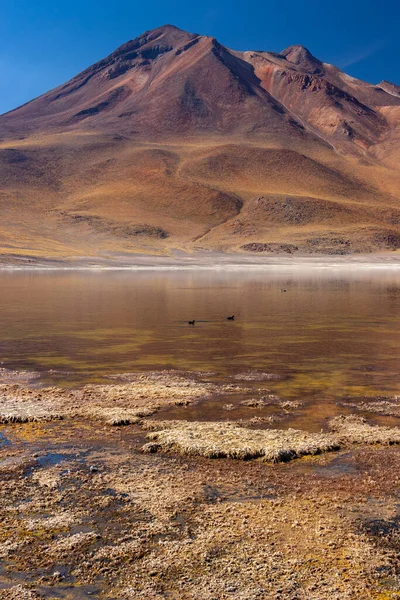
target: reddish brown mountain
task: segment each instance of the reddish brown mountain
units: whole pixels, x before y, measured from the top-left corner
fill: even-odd
[[[385,81],[376,86],[355,79],[316,58],[303,46],[291,46],[279,54],[265,51],[235,52],[224,47],[213,38],[188,33],[166,25],[130,41],[65,84],[0,117],[0,160],[2,223],[0,227],[0,244],[3,254],[28,253],[63,256],[139,250],[144,251],[197,248],[312,251],[339,253],[400,248],[400,175],[398,169],[400,130],[400,87]]]
[[[144,34],[140,37],[123,45],[109,56],[84,71],[66,84],[2,117],[1,127],[11,132],[59,131],[88,129],[137,136],[145,140],[189,134],[210,133],[233,134],[269,137],[295,134],[302,138],[302,128],[294,116],[261,86],[252,66],[237,53],[233,53],[221,46],[215,39],[187,33],[171,26],[166,26]]]

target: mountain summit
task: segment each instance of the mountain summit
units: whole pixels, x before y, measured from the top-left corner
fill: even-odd
[[[308,49],[301,45],[295,45],[287,48],[280,53],[288,61],[298,66],[302,71],[307,72],[314,74],[322,74],[324,71],[322,63],[311,54]]]
[[[4,253],[20,250],[23,238],[29,249],[43,247],[43,253],[95,253],[102,250],[159,249],[195,247],[276,251],[285,247],[309,251],[345,252],[397,247],[398,239],[399,148],[400,94],[398,86],[384,81],[376,86],[353,78],[314,57],[303,45],[290,46],[280,53],[261,51],[234,52],[213,38],[183,31],[167,24],[131,40],[66,83],[36,99],[0,117],[0,170],[5,220],[1,226]]]
[[[377,107],[400,105],[400,100],[388,83],[375,87],[360,81],[352,80],[335,68],[320,61],[301,45],[290,46],[279,54],[268,53],[234,52],[224,47],[213,38],[185,32],[171,25],[164,25],[128,42],[63,85],[1,118],[0,127],[10,133],[63,130],[93,129],[134,135],[147,140],[169,136],[202,133],[233,134],[264,139],[322,139],[338,147],[344,146],[347,152],[356,152],[377,142],[388,129],[387,121]]]

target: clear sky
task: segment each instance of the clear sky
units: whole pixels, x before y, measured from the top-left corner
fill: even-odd
[[[302,44],[321,60],[334,64],[353,76],[375,83],[384,79],[400,84],[400,0],[394,0],[248,0],[154,0],[137,2],[133,0],[1,0],[0,5],[0,113],[11,109],[66,81],[88,66],[107,55],[123,43],[147,30],[169,23],[188,31],[216,37],[221,43],[233,49],[242,50],[250,49],[279,51],[292,44]]]

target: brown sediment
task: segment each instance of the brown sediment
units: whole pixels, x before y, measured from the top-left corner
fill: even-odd
[[[51,388],[44,390],[33,390],[22,386],[18,384],[4,384],[0,386],[0,423],[18,423],[45,421],[61,419],[66,415],[66,410],[63,405],[63,401],[66,397],[66,393],[62,390],[55,388]]]
[[[40,373],[35,371],[23,371],[13,370],[5,368],[0,368],[0,384],[14,384],[18,383],[21,384],[28,384],[40,378]]]
[[[128,382],[105,385],[87,385],[77,390],[64,390],[59,388],[31,389],[18,384],[0,385],[0,423],[4,423],[57,420],[67,417],[86,417],[103,421],[111,425],[119,425],[137,423],[141,419],[157,412],[160,408],[172,405],[186,405],[208,397],[217,391],[224,394],[235,393],[239,389],[245,389],[237,385],[218,385],[167,372],[155,372],[147,374],[131,374]]]
[[[119,382],[137,382],[142,380],[147,377],[150,377],[154,380],[167,377],[166,376],[189,378],[192,381],[199,377],[202,378],[209,377],[216,374],[211,371],[188,371],[173,369],[175,370],[168,370],[167,369],[160,371],[155,371],[147,373],[137,372],[128,372],[117,374],[113,374],[105,376],[104,378]]]
[[[331,429],[336,433],[339,439],[347,443],[360,444],[400,444],[400,427],[394,427],[378,426],[369,424],[366,419],[358,415],[351,415],[345,416],[341,415],[330,420]]]
[[[272,395],[267,396],[269,397],[253,398],[252,398],[241,401],[240,405],[246,406],[252,408],[259,408],[270,405],[275,402],[276,404],[279,400],[278,396]]]
[[[47,549],[48,552],[61,558],[65,555],[73,551],[80,550],[88,546],[91,546],[100,536],[93,532],[80,532],[72,535],[60,538],[50,545]]]
[[[18,585],[12,587],[8,589],[0,590],[0,600],[43,600],[44,596],[28,589],[22,585]]]
[[[57,514],[50,517],[43,517],[27,519],[25,524],[27,531],[38,531],[47,529],[52,530],[62,530],[78,524],[81,522],[81,516],[71,511],[61,511]],[[49,487],[56,488],[58,483],[56,476],[51,476],[42,479],[34,478],[34,481],[38,481],[40,485],[46,485],[44,479],[53,483]]]
[[[400,417],[400,396],[395,395],[393,396],[379,396],[359,398],[349,398],[340,402],[340,405],[363,412],[374,413],[380,415],[396,417]]]
[[[400,467],[400,428],[374,426],[358,415],[342,416],[329,421],[330,431],[315,434],[297,430],[261,429],[280,416],[255,416],[250,406],[249,419],[235,422],[158,421],[147,417],[160,407],[196,401],[214,394],[237,394],[241,386],[207,383],[199,376],[163,372],[126,376],[123,383],[85,386],[79,390],[31,389],[17,385],[2,386],[1,415],[9,397],[16,411],[62,411],[63,419],[5,423],[0,426],[0,600],[34,600],[61,597],[74,599],[74,589],[103,600],[161,600],[168,597],[185,600],[261,600],[284,598],[288,600],[399,600],[400,592],[398,487]],[[130,415],[129,411],[141,411],[138,425],[108,427],[113,418]],[[207,456],[221,457],[212,462]]]
[[[280,406],[286,410],[299,408],[304,404],[300,401],[296,400],[284,400],[275,394],[268,394],[267,396],[263,396],[258,398],[252,398],[241,401],[241,405],[251,408],[260,408],[273,405],[277,405]]]
[[[4,476],[0,490],[0,551],[3,570],[0,574],[0,584],[10,589],[0,589],[0,600],[38,600],[46,590],[46,597],[68,597],[68,588],[88,589],[98,599],[157,600],[167,597],[195,600],[230,599],[256,600],[274,598],[320,600],[398,599],[398,547],[393,535],[379,535],[385,526],[389,529],[396,521],[397,487],[400,457],[397,447],[381,446],[356,448],[351,456],[336,453],[334,461],[327,455],[313,456],[287,464],[270,465],[255,461],[209,460],[203,457],[138,454],[138,428],[102,428],[67,419],[62,422],[44,422],[42,432],[28,450],[36,455],[36,463],[28,472],[23,467]],[[15,450],[27,449],[18,438],[30,424],[16,424],[6,429],[15,432]],[[61,463],[45,462],[48,452],[65,452],[66,443],[68,447]],[[353,470],[331,471],[331,465],[339,458]],[[28,582],[15,581],[14,572],[31,574]],[[9,451],[0,451],[0,461]]]
[[[109,424],[116,425],[136,423],[163,408],[170,406],[185,406],[220,392],[225,394],[236,393],[238,389],[246,389],[240,386],[229,384],[215,384],[202,381],[186,374],[177,374],[166,371],[147,374],[132,374],[123,376],[125,383],[108,385],[88,385],[72,394],[74,400],[80,401],[80,408],[74,410],[77,415],[102,420]]]
[[[248,429],[244,423],[222,422],[153,421],[148,421],[142,426],[156,430],[146,435],[150,442],[143,446],[143,452],[173,451],[188,455],[196,455],[211,458],[229,458],[245,460],[259,458],[268,462],[286,462],[303,456],[338,450],[342,447],[351,444],[400,444],[400,428],[369,425],[366,420],[356,415],[342,415],[329,421],[331,432],[318,434],[292,429],[283,430],[271,429]]]
[[[258,371],[246,371],[238,374],[234,376],[234,379],[248,381],[258,381],[260,382],[265,381],[269,381],[280,380],[283,378],[281,375],[272,373],[265,373]]]
[[[248,426],[268,424],[284,419],[284,415],[271,415],[269,416],[255,416],[251,418],[241,422],[237,422],[237,425],[240,426],[246,427]]]

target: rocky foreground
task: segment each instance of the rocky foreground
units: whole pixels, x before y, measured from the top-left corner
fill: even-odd
[[[170,373],[126,374],[104,385],[89,385],[77,390],[39,387],[35,375],[2,371],[0,393],[0,598],[6,600],[63,598],[136,599],[232,599],[389,600],[400,598],[399,528],[400,434],[395,412],[397,397],[368,400],[378,410],[365,419],[365,399],[344,399],[342,408],[346,414],[329,419],[320,433],[284,428],[284,414],[301,408],[299,403],[288,404],[264,388],[273,378],[248,374],[230,382],[212,382],[203,374]],[[193,421],[191,408],[210,398],[226,401],[226,420]],[[247,399],[239,401],[249,415],[235,421],[235,404],[240,393]],[[379,425],[379,415],[390,406],[392,425]],[[176,405],[187,411],[187,420],[172,419]]]

